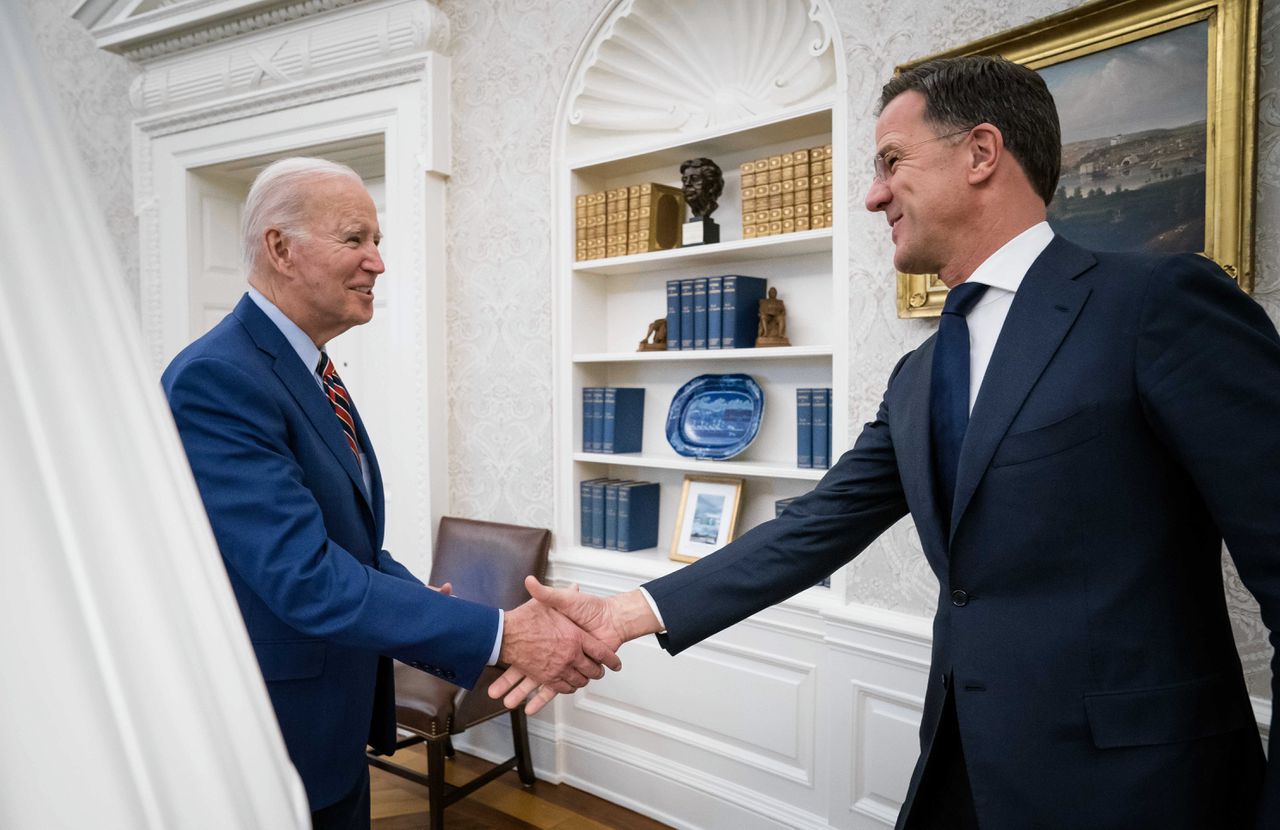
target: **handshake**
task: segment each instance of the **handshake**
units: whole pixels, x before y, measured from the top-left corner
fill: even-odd
[[[506,613],[499,662],[510,667],[487,689],[491,698],[502,698],[505,706],[512,709],[527,699],[526,713],[535,714],[560,693],[572,693],[590,681],[604,676],[604,666],[616,671],[622,668],[616,651],[624,642],[662,630],[659,621],[639,589],[605,598],[582,594],[576,589],[555,589],[544,586],[532,575],[524,580],[532,600]]]

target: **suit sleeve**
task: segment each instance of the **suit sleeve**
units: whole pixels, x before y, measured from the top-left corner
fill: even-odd
[[[890,412],[882,401],[875,420],[865,425],[853,448],[846,452],[810,493],[794,501],[780,517],[754,528],[717,552],[644,586],[658,607],[668,630],[658,640],[672,655],[732,625],[811,586],[863,551],[872,541],[908,512],[889,427]],[[894,377],[906,360],[905,356],[894,370]]]
[[[460,685],[473,686],[489,657],[498,625],[498,610],[431,591],[388,556],[388,574],[362,562],[328,536],[324,515],[302,466],[290,448],[289,424],[278,401],[253,376],[227,361],[204,358],[190,361],[165,381],[166,393],[217,541],[227,566],[281,620],[304,635],[322,638],[386,655],[433,671]]]
[[[389,551],[384,550],[380,552],[378,559],[378,570],[387,575],[399,578],[417,585],[424,585],[423,581],[419,579],[402,564],[393,558]]]
[[[1280,454],[1280,338],[1264,311],[1214,264],[1198,255],[1164,259],[1159,273],[1153,274],[1142,312],[1135,364],[1136,380],[1148,420],[1193,479],[1245,583],[1258,602],[1273,648],[1280,646]],[[1263,810],[1272,822],[1280,817],[1280,765],[1274,763],[1277,731],[1273,729]],[[1272,656],[1272,699],[1280,699],[1280,663]]]

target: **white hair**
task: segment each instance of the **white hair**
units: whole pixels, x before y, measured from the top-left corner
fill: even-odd
[[[268,227],[276,227],[288,238],[305,238],[307,230],[308,189],[303,185],[320,179],[349,178],[363,184],[359,175],[348,166],[324,159],[305,157],[291,157],[275,161],[262,170],[255,179],[246,198],[242,222],[243,265],[247,276],[254,275],[260,263],[264,236]]]

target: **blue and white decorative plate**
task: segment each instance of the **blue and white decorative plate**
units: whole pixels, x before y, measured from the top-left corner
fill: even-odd
[[[753,378],[745,374],[705,374],[694,378],[682,387],[672,400],[666,423],[666,437],[676,452],[682,456],[718,460],[731,458],[746,449],[758,434],[764,407],[763,391]]]

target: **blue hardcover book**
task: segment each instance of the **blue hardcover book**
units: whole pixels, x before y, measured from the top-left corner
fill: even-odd
[[[679,334],[682,350],[693,350],[694,334],[694,322],[693,305],[694,279],[680,280],[681,302],[681,326]]]
[[[593,546],[592,535],[592,529],[594,522],[591,497],[592,491],[592,485],[606,479],[596,479],[584,480],[580,482],[580,520],[581,544],[585,547]]]
[[[602,439],[604,425],[601,420],[604,413],[604,390],[599,387],[585,387],[582,391],[582,406],[587,412],[582,418],[582,451],[587,452],[599,452]]]
[[[604,389],[604,426],[601,453],[628,453],[641,451],[643,436],[644,388],[616,388],[610,387]]]
[[[726,275],[722,277],[721,348],[754,348],[759,324],[759,300],[766,296],[766,279],[739,275]]]
[[[582,452],[593,452],[592,441],[591,401],[592,395],[592,390],[589,386],[582,389]]]
[[[707,304],[707,349],[717,349],[721,348],[722,319],[721,314],[723,290],[723,277],[708,277]]]
[[[667,304],[666,309],[667,331],[667,350],[681,350],[681,311],[680,280],[667,280]]]
[[[708,278],[699,278],[694,280],[693,310],[694,314],[694,349],[703,350],[708,349]]]
[[[832,440],[832,426],[833,424],[832,411],[834,404],[833,393],[833,389],[827,389],[826,404],[826,425],[825,429],[826,445],[828,449],[828,459],[827,468],[831,467],[835,460],[836,449],[833,445]]]
[[[599,548],[603,548],[605,543],[605,489],[607,483],[611,483],[613,479],[598,479],[590,482],[591,537],[590,546]]]
[[[657,547],[660,484],[652,482],[630,482],[618,488],[618,529],[617,550],[622,551],[631,551]]]
[[[603,425],[604,389],[599,387],[592,387],[591,412],[590,416],[592,432],[590,446],[590,452],[600,453],[603,448]]]
[[[604,549],[617,550],[618,528],[618,489],[620,484],[616,482],[610,482],[605,485],[605,510]]]
[[[797,458],[797,468],[813,468],[812,419],[813,412],[812,405],[812,398],[814,390],[809,388],[796,388],[796,398]]]
[[[830,416],[830,390],[824,388],[812,389],[812,467],[825,469],[830,466],[829,450],[830,442],[829,424]]]
[[[616,389],[612,387],[602,388],[603,399],[602,412],[603,423],[601,444],[599,451],[603,453],[612,453],[614,445],[616,406]]]

